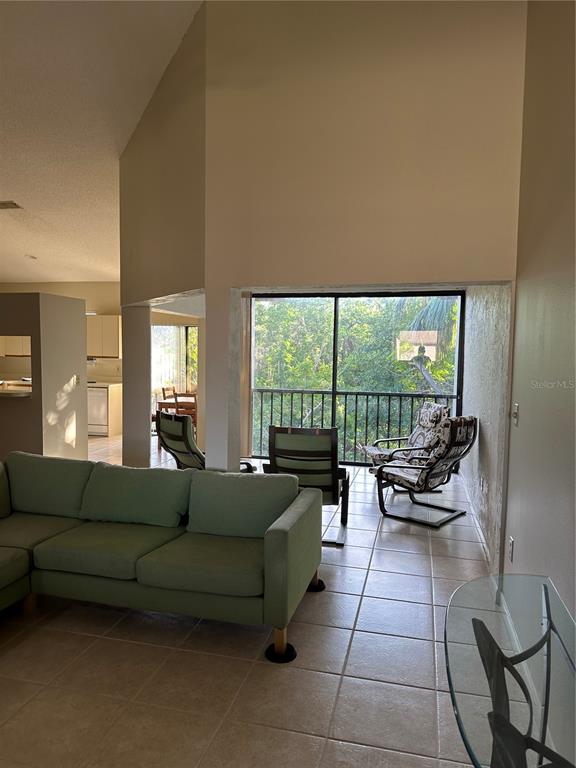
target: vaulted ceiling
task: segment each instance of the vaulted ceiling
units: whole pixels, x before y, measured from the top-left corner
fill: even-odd
[[[136,126],[163,73],[192,20],[200,2],[127,0],[118,2],[0,2],[0,201],[13,200],[22,208],[0,211],[0,282],[87,281],[119,280],[119,156]]]

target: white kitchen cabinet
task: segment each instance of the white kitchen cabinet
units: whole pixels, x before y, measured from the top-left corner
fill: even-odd
[[[88,385],[88,434],[92,436],[113,436],[121,434],[122,430],[122,384],[99,384],[94,386]]]
[[[0,338],[0,356],[31,356],[31,340],[30,336],[4,336]]]
[[[87,316],[87,356],[99,358],[121,358],[121,317],[113,315],[97,315],[95,316]]]

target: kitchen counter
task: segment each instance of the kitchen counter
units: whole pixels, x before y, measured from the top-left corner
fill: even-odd
[[[86,385],[90,388],[105,388],[122,386],[122,382],[110,382],[88,381]]]
[[[22,398],[31,397],[32,393],[31,389],[20,389],[0,388],[0,397],[15,398]]]
[[[28,382],[23,382],[20,380],[3,380],[0,386],[0,397],[30,397],[32,394],[32,384]]]

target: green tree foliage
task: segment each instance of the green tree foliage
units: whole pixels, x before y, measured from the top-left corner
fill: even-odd
[[[435,392],[414,362],[397,360],[397,340],[401,331],[434,330],[438,332],[437,358],[426,366],[430,374],[438,384],[442,393],[452,394],[454,390],[454,369],[459,299],[452,297],[355,297],[339,299],[338,355],[338,389],[344,391],[399,392]],[[309,389],[330,390],[332,375],[332,339],[334,303],[332,298],[257,299],[254,304],[254,388]]]
[[[327,389],[331,388],[332,361],[333,298],[291,298],[271,300],[263,299],[254,301],[254,387],[260,388],[313,389]]]
[[[198,381],[198,327],[189,325],[186,329],[186,391],[195,391]]]

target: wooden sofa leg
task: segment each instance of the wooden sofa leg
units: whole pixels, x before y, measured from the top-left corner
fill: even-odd
[[[288,644],[287,639],[287,627],[282,629],[274,629],[274,649],[276,654],[281,655],[285,655]]]
[[[325,590],[326,586],[323,580],[319,578],[318,571],[316,571],[307,589],[308,592],[320,592]]]
[[[275,663],[288,663],[294,660],[297,655],[296,651],[292,645],[287,642],[287,627],[274,629],[274,642],[265,650],[265,655],[268,660]]]
[[[22,602],[22,610],[25,616],[30,616],[35,612],[37,608],[38,597],[36,593],[28,593]]]

